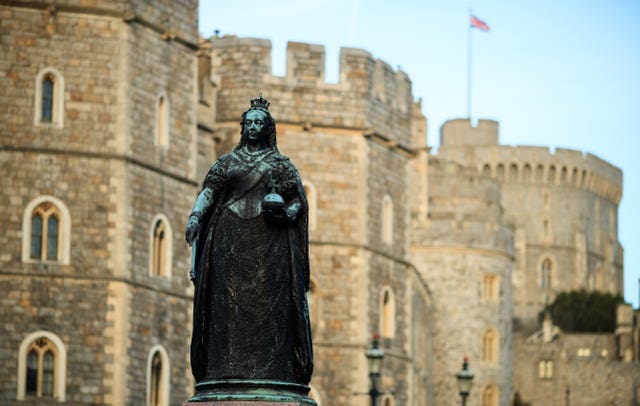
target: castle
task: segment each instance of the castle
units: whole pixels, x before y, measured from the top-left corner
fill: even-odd
[[[266,40],[229,37],[202,40],[197,34],[197,2],[63,0],[36,2],[0,1],[3,30],[0,72],[0,165],[6,175],[1,181],[0,289],[2,296],[0,395],[1,404],[138,405],[178,405],[193,393],[188,357],[193,289],[189,281],[190,253],[181,233],[194,198],[211,163],[238,142],[240,114],[259,90],[269,99],[278,125],[278,147],[299,168],[310,205],[311,312],[316,363],[311,395],[323,406],[367,404],[368,377],[364,354],[374,333],[379,333],[385,356],[381,381],[381,406],[458,404],[455,376],[465,355],[475,376],[469,405],[509,405],[517,397],[530,404],[629,404],[636,396],[640,371],[638,314],[628,305],[619,307],[615,334],[567,334],[547,321],[539,327],[537,313],[560,291],[582,288],[618,293],[623,292],[623,254],[617,238],[617,208],[623,192],[620,170],[592,155],[570,150],[499,145],[498,122],[482,120],[475,126],[463,118],[444,123],[437,155],[426,146],[426,120],[412,94],[410,77],[360,49],[341,49],[339,83],[324,83],[324,47],[300,43],[288,44],[286,76],[271,75],[271,44]]]

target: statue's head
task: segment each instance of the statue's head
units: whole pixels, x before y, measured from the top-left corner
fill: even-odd
[[[251,137],[264,137],[266,142],[266,148],[277,149],[275,121],[271,115],[268,109],[270,102],[263,98],[261,92],[258,97],[251,100],[251,107],[242,114],[241,123],[241,139],[236,149],[241,148],[252,141]],[[257,120],[261,120],[262,126],[258,134],[253,133],[255,127],[247,123],[252,123]]]

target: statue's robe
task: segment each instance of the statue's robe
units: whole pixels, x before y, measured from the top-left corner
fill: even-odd
[[[191,363],[194,376],[198,382],[222,379],[266,379],[308,384],[312,373],[313,361],[308,307],[305,294],[309,286],[308,238],[307,229],[307,203],[299,175],[292,163],[275,149],[269,149],[250,154],[243,149],[237,149],[215,161],[205,179],[204,186],[212,189],[213,202],[200,220],[202,226],[197,246],[193,333],[191,347]],[[261,210],[262,198],[276,189],[284,199],[286,208],[294,203],[299,209],[292,221],[276,222]]]

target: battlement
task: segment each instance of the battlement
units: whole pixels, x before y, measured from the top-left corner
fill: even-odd
[[[446,122],[441,129],[441,139],[443,143],[438,150],[438,156],[476,167],[480,173],[495,178],[501,182],[515,182],[573,187],[587,190],[618,204],[622,195],[622,173],[620,169],[592,154],[570,149],[560,148],[553,150],[548,147],[499,145],[498,140],[498,123],[491,120],[480,120],[478,127],[471,127],[468,119],[459,119]]]
[[[271,41],[263,39],[224,37],[211,41],[212,71],[221,78],[221,93],[219,97],[218,114],[219,121],[237,121],[239,112],[245,110],[249,99],[256,96],[260,90],[272,103],[272,110],[279,123],[298,123],[315,126],[344,128],[377,133],[403,144],[411,145],[411,122],[413,102],[410,79],[406,73],[394,70],[389,64],[374,57],[364,49],[342,48],[340,52],[340,71],[338,83],[325,83],[325,49],[322,45],[293,42],[288,42],[285,77],[272,75]]]
[[[475,146],[499,145],[499,123],[496,121],[483,119],[479,120],[477,126],[473,126],[469,119],[453,119],[447,121],[442,125],[440,135],[440,145],[448,147]]]

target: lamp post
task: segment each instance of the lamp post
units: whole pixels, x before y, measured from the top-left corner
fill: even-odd
[[[466,400],[470,392],[474,375],[468,371],[468,360],[466,356],[463,361],[462,369],[457,375],[457,384],[459,393],[462,399],[462,406],[466,406]]]
[[[372,346],[365,354],[368,362],[369,375],[371,382],[371,386],[369,393],[371,400],[371,406],[376,406],[377,399],[380,394],[377,387],[377,381],[380,376],[382,363],[384,356],[384,351],[378,347],[378,336],[374,334]]]

